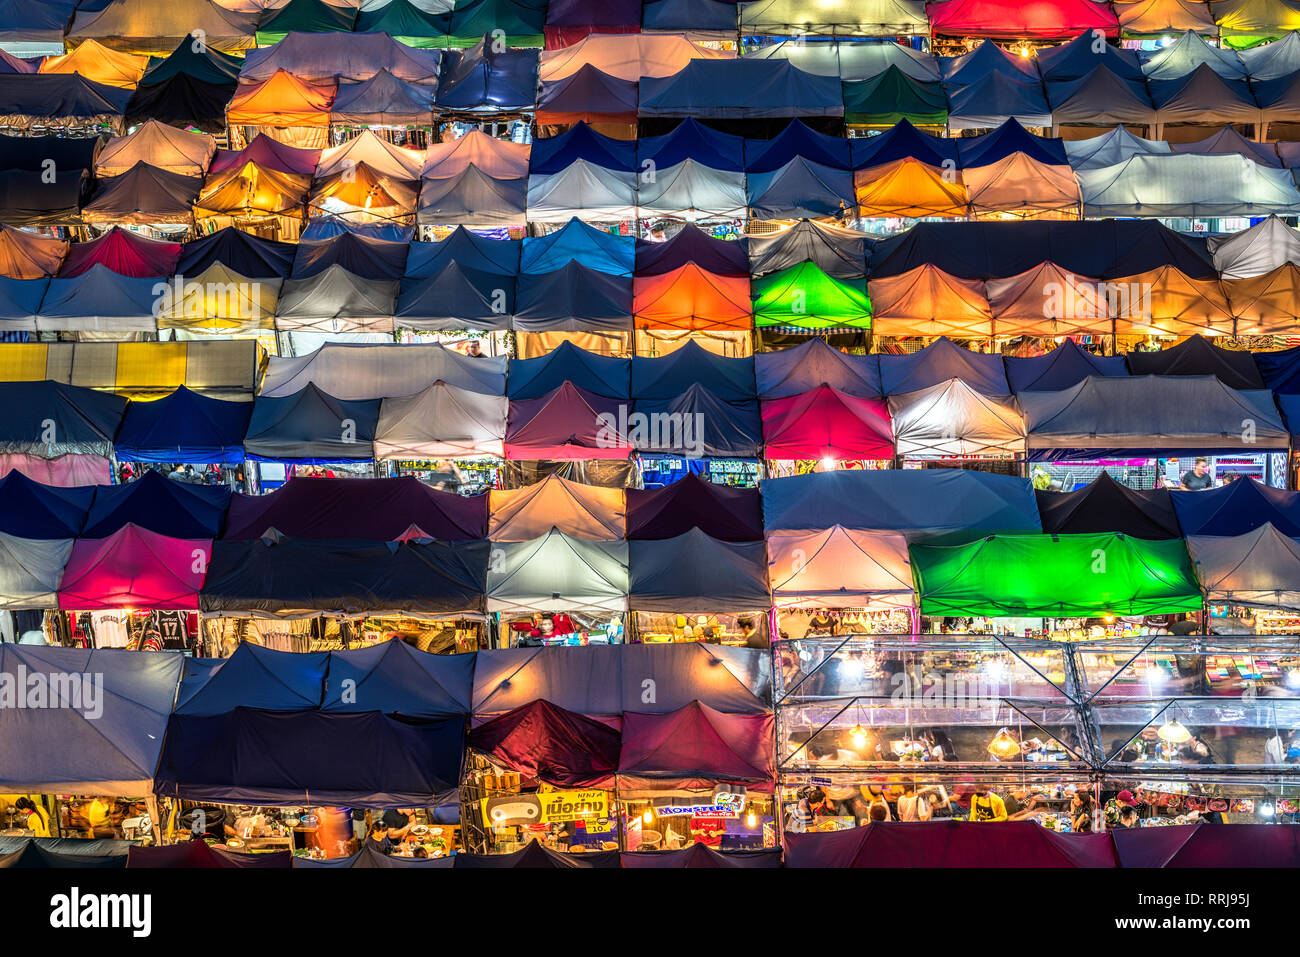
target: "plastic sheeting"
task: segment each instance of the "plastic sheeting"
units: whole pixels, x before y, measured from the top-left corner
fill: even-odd
[[[767,540],[769,578],[772,582],[773,600],[776,607],[859,608],[878,610],[915,607],[915,598],[906,539],[898,533],[877,533],[846,529],[837,525],[823,531],[773,534]]]
[[[495,489],[489,493],[489,539],[496,542],[522,542],[543,537],[553,528],[572,538],[590,540],[620,540],[625,537],[626,507],[623,489],[584,485],[553,474],[536,484],[513,490]]]
[[[659,540],[635,540],[628,543],[630,580],[628,603],[634,611],[675,613],[708,611],[714,613],[750,612],[771,607],[763,543],[758,542],[740,543],[719,541],[696,527],[680,536]]]
[[[187,539],[171,538],[128,523],[106,539],[80,538],[74,545],[59,588],[59,608],[72,611],[131,608],[136,609],[198,610],[198,595],[212,550],[212,539]]]
[[[1047,617],[1088,617],[1167,614],[1200,611],[1202,599],[1185,545],[1181,540],[1145,541],[1114,533],[1070,535],[996,535],[962,546],[912,545],[911,554],[922,614],[930,616]]]

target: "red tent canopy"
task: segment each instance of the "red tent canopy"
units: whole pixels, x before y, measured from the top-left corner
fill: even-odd
[[[1118,37],[1119,24],[1109,4],[1090,0],[947,0],[928,4],[927,10],[933,35],[1019,39],[1068,39],[1090,30],[1100,29],[1109,37]]]
[[[991,823],[936,821],[924,823],[877,823],[844,831],[786,835],[786,863],[788,867],[885,868],[925,867],[1112,868],[1119,866],[1110,834],[1057,834],[1032,821]]]
[[[496,762],[525,776],[559,787],[612,789],[621,746],[621,733],[609,723],[565,709],[544,700],[537,700],[479,725],[468,734],[468,745],[487,754]]]
[[[58,596],[60,609],[81,611],[118,608],[198,610],[198,596],[212,552],[212,539],[177,539],[158,534],[128,523],[112,536],[101,539],[77,539],[63,574]]]
[[[115,227],[106,234],[89,242],[72,244],[57,274],[59,278],[69,278],[81,275],[97,264],[102,264],[115,273],[133,278],[170,277],[173,273],[182,249],[181,244],[149,239],[120,227]]]
[[[1300,826],[1260,824],[1221,825],[1201,823],[1195,825],[1116,830],[1112,832],[1120,865],[1127,868],[1226,868],[1243,867],[1300,868]]]
[[[850,396],[826,384],[798,395],[760,402],[766,459],[796,459],[876,460],[894,458],[894,447],[891,423],[886,403],[882,400]]]
[[[746,783],[754,790],[771,792],[775,774],[772,740],[774,721],[773,714],[743,715],[724,714],[696,700],[677,710],[663,714],[624,713],[623,738],[618,770],[621,787],[667,789],[706,790],[721,781]]]

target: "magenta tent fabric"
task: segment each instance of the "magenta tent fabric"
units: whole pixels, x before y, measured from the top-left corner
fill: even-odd
[[[227,518],[226,539],[257,539],[273,528],[292,538],[392,541],[415,536],[457,541],[487,538],[487,495],[463,496],[431,488],[414,477],[371,479],[294,478],[281,488],[266,495],[233,494]]]
[[[1271,824],[1201,824],[1117,830],[1111,832],[1121,866],[1127,868],[1233,868],[1237,867],[1300,868],[1300,826]]]
[[[713,538],[731,542],[756,541],[762,539],[761,499],[759,490],[715,484],[691,473],[670,485],[653,489],[628,489],[626,493],[627,539],[671,539],[697,527]]]
[[[509,459],[548,459],[565,461],[595,459],[628,459],[633,450],[619,417],[620,407],[625,412],[622,421],[626,421],[627,403],[597,395],[566,381],[540,398],[510,401],[504,456]]]
[[[757,791],[771,792],[776,772],[772,750],[774,717],[771,713],[752,715],[724,714],[696,700],[677,710],[663,714],[625,713],[623,723],[623,739],[618,771],[620,786],[691,790],[707,790],[718,782],[740,782]]]
[[[949,820],[920,823],[876,823],[845,831],[786,835],[786,866],[804,868],[939,868],[943,867],[1012,868],[1114,868],[1119,865],[1110,834],[1057,834],[1032,821],[1004,822],[993,824]]]
[[[781,864],[781,852],[779,848],[770,848],[761,850],[720,852],[699,842],[683,849],[670,851],[642,851],[626,852],[621,855],[621,866],[628,869],[761,868],[779,868]]]
[[[57,278],[70,278],[82,275],[99,263],[119,275],[137,278],[168,277],[172,275],[182,250],[181,244],[149,239],[120,227],[115,227],[106,234],[89,242],[72,244],[57,273]]]
[[[772,460],[801,460],[831,458],[837,460],[877,460],[894,458],[894,448],[892,428],[887,406],[883,400],[848,395],[830,386],[824,385],[807,392],[784,398],[766,400],[761,403],[765,457]]]
[[[537,700],[486,722],[470,731],[467,740],[469,746],[490,756],[496,764],[518,772],[526,778],[538,780],[557,787],[612,788],[618,765],[621,742],[621,732],[612,724],[562,708],[545,700]]]
[[[58,596],[60,609],[81,611],[118,608],[198,610],[198,597],[212,552],[212,539],[179,539],[156,534],[133,524],[128,524],[107,539],[77,539],[63,574]]]

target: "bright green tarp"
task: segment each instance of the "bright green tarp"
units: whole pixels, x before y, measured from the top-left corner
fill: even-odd
[[[945,125],[948,119],[947,100],[941,84],[937,81],[926,83],[907,76],[894,64],[885,71],[869,79],[841,82],[845,111],[845,122],[854,125],[891,126],[905,118],[915,125]]]
[[[828,329],[842,327],[869,329],[871,312],[865,280],[838,280],[829,276],[810,260],[756,280],[753,285],[755,323],[757,327],[787,326],[803,329]]]

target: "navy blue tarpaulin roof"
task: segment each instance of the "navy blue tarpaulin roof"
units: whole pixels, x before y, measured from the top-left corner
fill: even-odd
[[[117,395],[48,380],[27,382],[0,382],[0,452],[33,454],[49,458],[69,453],[109,456],[113,450],[113,442],[127,405],[127,400]]]
[[[1272,488],[1249,478],[1240,478],[1219,488],[1193,492],[1175,491],[1171,493],[1174,509],[1184,536],[1232,536],[1245,534],[1268,522],[1286,537],[1300,537],[1300,492]]]
[[[1031,134],[1014,118],[1010,118],[999,127],[981,135],[957,140],[959,161],[962,169],[988,166],[1016,153],[1022,153],[1034,160],[1049,165],[1069,165],[1063,141],[1058,138],[1048,138]]]
[[[1098,356],[1085,350],[1072,340],[1066,339],[1055,349],[1043,356],[1026,358],[1007,356],[1004,360],[1007,378],[1013,393],[1028,391],[1057,391],[1069,388],[1085,378],[1096,375],[1121,376],[1130,374],[1123,356]]]
[[[22,538],[47,540],[72,538],[79,534],[84,524],[97,486],[54,487],[39,483],[14,469],[0,479],[0,532]]]
[[[1157,351],[1133,352],[1127,354],[1127,363],[1133,375],[1215,376],[1226,385],[1237,390],[1264,389],[1265,384],[1254,358],[1250,352],[1220,348],[1200,334],[1195,334],[1177,345]]]
[[[298,243],[290,278],[303,279],[320,274],[333,265],[339,265],[354,275],[377,280],[393,280],[401,278],[405,271],[408,244],[364,236],[347,230],[335,238],[303,241]]]
[[[488,548],[487,541],[454,543],[426,541],[373,543],[282,538],[277,536],[243,541],[223,541],[215,544],[199,603],[204,612],[247,613],[290,616],[314,613],[345,615],[386,612],[428,616],[481,613],[486,587]]]
[[[286,278],[290,273],[296,250],[295,244],[262,238],[232,226],[183,245],[176,273],[194,278],[213,265],[219,264],[242,276],[252,279],[267,279]]]
[[[928,469],[903,471],[835,471],[766,480],[763,489],[764,531],[822,531],[837,524],[850,529],[902,532],[912,540],[970,541],[997,532],[1038,532],[1042,530],[1033,488],[1026,479],[958,469]]]
[[[1300,394],[1300,346],[1276,352],[1259,353],[1254,355],[1254,360],[1266,387],[1278,395],[1291,395]]]
[[[581,160],[611,170],[632,172],[636,167],[636,142],[629,140],[617,139],[597,132],[584,122],[579,122],[565,132],[553,137],[540,137],[533,140],[529,160],[529,175],[546,175],[562,173],[572,164]]]
[[[1045,490],[1035,491],[1044,533],[1093,533],[1116,532],[1142,539],[1161,540],[1178,538],[1182,535],[1168,489],[1159,489],[1141,491],[1128,488],[1103,471],[1097,479],[1082,488],[1060,492]]]
[[[450,261],[439,271],[427,277],[417,279],[405,278],[401,281],[394,316],[400,327],[429,330],[505,330],[515,309],[516,279],[514,275],[486,272],[465,267],[457,261]]]
[[[761,501],[758,489],[732,487],[711,483],[692,473],[660,489],[627,489],[627,539],[670,539],[697,527],[713,538],[725,541],[754,541],[763,539]]]
[[[749,276],[748,261],[743,243],[715,238],[689,222],[667,242],[656,242],[638,240],[635,249],[635,276],[663,275],[691,262],[707,273],[728,276]]]
[[[445,50],[439,79],[436,106],[442,110],[493,113],[532,109],[536,100],[539,50],[499,48],[496,38],[486,38],[468,50]]]
[[[641,438],[633,428],[631,438],[640,450],[692,457],[757,458],[762,440],[762,426],[757,399],[724,401],[706,385],[696,382],[686,386],[672,398],[636,399],[632,411],[643,416],[646,422],[683,422],[683,428]]]
[[[176,714],[199,715],[221,714],[242,706],[278,711],[291,711],[316,708],[321,705],[329,662],[329,652],[306,653],[279,651],[242,641],[228,659],[207,659],[187,658],[174,710]]]
[[[900,159],[914,159],[927,165],[944,168],[944,161],[957,162],[957,140],[933,135],[919,130],[905,117],[889,129],[876,136],[852,140],[852,163],[855,170],[887,164]]]
[[[222,400],[206,397],[181,386],[168,396],[154,401],[134,401],[128,407],[115,443],[116,455],[119,461],[198,464],[217,463],[234,464],[244,461],[243,443],[253,406],[253,402]]]
[[[879,358],[878,354],[850,355],[833,348],[820,338],[811,338],[798,346],[756,354],[754,358],[758,392],[762,399],[789,398],[827,385],[846,395],[867,398],[882,398]]]
[[[1129,49],[1120,49],[1108,43],[1096,43],[1093,33],[1086,31],[1074,39],[1058,46],[1045,48],[1038,51],[1036,57],[1038,67],[1043,79],[1049,81],[1072,80],[1085,76],[1095,68],[1103,66],[1126,80],[1140,81],[1144,78],[1137,52]]]
[[[663,77],[647,77],[642,79],[639,113],[642,117],[757,118],[808,116],[843,116],[843,107],[838,78],[817,76],[803,72],[785,60],[742,59],[693,59],[678,73]]]
[[[661,358],[636,357],[631,360],[631,395],[637,399],[672,399],[694,384],[703,384],[719,398],[728,401],[754,400],[757,396],[753,357],[733,358],[719,356],[706,350],[696,342],[691,342]]]
[[[568,330],[573,331],[623,331],[632,327],[633,296],[632,283],[629,277],[602,272],[575,261],[570,261],[559,269],[543,273],[526,273],[517,280],[514,322],[516,329],[524,331]]]
[[[137,480],[123,485],[98,486],[80,536],[88,538],[108,538],[129,523],[169,537],[195,539],[211,538],[220,534],[231,495],[230,487],[192,484],[168,478],[158,471],[148,470]]]
[[[777,171],[798,157],[834,169],[847,170],[851,168],[850,141],[844,138],[815,131],[798,119],[794,119],[775,137],[768,139],[745,139],[746,173],[765,173]]]
[[[380,400],[339,400],[310,383],[296,393],[281,397],[260,396],[256,398],[244,445],[247,454],[251,459],[314,462],[369,460],[373,457],[373,440],[379,418]]]
[[[941,337],[915,353],[903,355],[880,355],[881,379],[885,395],[896,395],[922,390],[954,378],[960,379],[973,390],[985,395],[998,396],[1011,394],[1001,354],[976,353],[958,346],[945,337]]]
[[[630,398],[631,359],[597,355],[582,349],[566,339],[555,349],[545,355],[530,359],[514,359],[510,361],[507,382],[507,394],[511,400],[536,399],[545,396],[567,381],[589,392],[609,398]]]
[[[472,705],[474,654],[434,654],[420,651],[403,641],[394,639],[368,647],[330,653],[322,710],[333,712],[354,712],[372,710],[413,718],[433,718],[470,715]]]
[[[768,588],[765,545],[761,542],[733,543],[714,539],[699,529],[695,528],[679,536],[661,540],[636,540],[629,542],[629,607],[638,611],[676,613],[704,611],[727,612],[754,611],[771,607],[771,596]]]
[[[928,263],[964,279],[989,279],[1016,275],[1047,261],[1079,276],[1109,279],[1131,276],[1166,265],[1175,267],[1192,279],[1218,279],[1205,239],[1179,234],[1155,220],[1125,220],[995,223],[918,223],[906,232],[875,243],[871,250],[870,273],[873,277],[897,275]]]
[[[596,122],[635,122],[639,86],[637,81],[609,75],[588,62],[574,73],[554,81],[543,81],[537,104],[539,123],[563,123],[580,116]]]
[[[28,869],[36,868],[43,869],[65,868],[76,869],[117,869],[126,867],[128,849],[134,842],[116,839],[38,838],[13,838],[0,838],[0,868],[14,867]]]
[[[745,169],[745,140],[739,136],[711,129],[693,118],[687,118],[668,133],[640,138],[636,141],[637,169],[643,169],[648,160],[659,170],[666,170],[689,159],[711,169],[739,173]]]
[[[518,274],[522,245],[519,240],[494,239],[471,232],[463,226],[457,226],[447,238],[435,243],[411,243],[406,263],[405,277],[410,278],[421,278],[433,275],[452,262],[458,262],[464,267],[490,273],[513,275]]]

